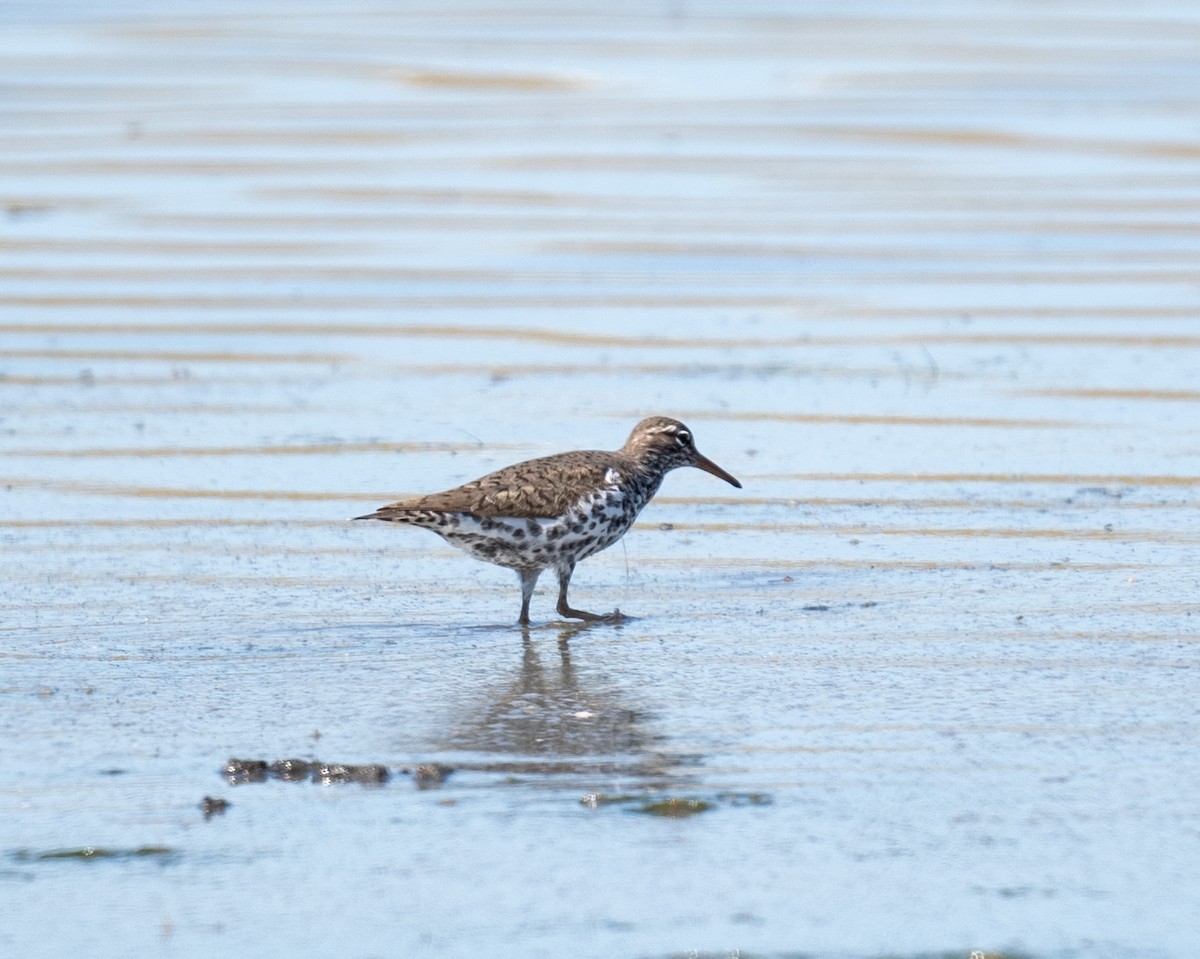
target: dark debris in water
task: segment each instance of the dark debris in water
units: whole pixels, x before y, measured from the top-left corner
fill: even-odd
[[[451,767],[436,763],[419,764],[414,771],[414,780],[419,789],[427,789],[440,787],[447,777],[455,770]]]
[[[169,847],[157,846],[143,846],[130,849],[113,849],[102,847],[87,846],[74,848],[43,851],[19,850],[13,856],[22,862],[68,860],[117,860],[147,858],[156,859],[166,859],[174,856],[177,851]]]
[[[267,771],[273,777],[285,781],[305,781],[309,776],[314,764],[304,760],[293,759],[275,760],[267,766]]]
[[[358,783],[366,785],[381,785],[389,780],[390,774],[386,766],[375,764],[358,765],[350,764],[323,764],[314,764],[312,777],[314,781],[325,785],[347,783]]]
[[[735,807],[750,806],[762,806],[771,805],[773,801],[770,796],[764,793],[752,792],[723,792],[716,795],[716,799],[722,804]]]
[[[244,759],[230,758],[224,766],[223,773],[228,782],[233,785],[262,782],[270,778],[288,782],[299,782],[310,781],[327,785],[344,783],[381,784],[388,781],[390,773],[386,766],[375,764],[358,764],[328,763],[296,759],[283,759],[270,762],[259,759]]]
[[[216,798],[209,796],[204,796],[200,803],[200,808],[206,820],[211,818],[215,815],[223,815],[231,804],[226,800],[222,798]]]
[[[384,764],[362,764],[328,763],[316,760],[284,759],[269,762],[259,759],[243,759],[231,758],[225,764],[222,771],[225,778],[231,785],[259,783],[272,779],[288,782],[311,782],[324,785],[355,783],[363,785],[383,785],[391,779],[392,771]],[[454,771],[451,767],[435,763],[418,765],[412,774],[418,788],[425,789],[438,786]],[[410,769],[399,769],[400,774],[409,775]]]
[[[1127,486],[1114,488],[1105,486],[1091,486],[1087,487],[1078,487],[1074,493],[1074,497],[1092,497],[1119,500],[1128,494],[1134,491],[1135,487]],[[1072,503],[1074,498],[1067,498],[1066,503]]]
[[[873,608],[879,605],[877,601],[867,601],[856,603],[847,603],[834,605],[826,604],[813,604],[805,605],[800,608],[802,612],[828,612],[837,609],[868,609]]]
[[[267,763],[262,760],[251,760],[231,758],[226,763],[224,769],[224,775],[229,782],[234,785],[255,782],[264,782],[267,778]]]
[[[629,811],[666,818],[683,819],[721,807],[738,807],[752,805],[769,805],[772,799],[764,793],[720,793],[707,798],[687,797],[665,797],[641,794],[625,794],[611,795],[600,793],[590,793],[580,798],[580,803],[590,808],[599,808],[605,806],[623,806]]]

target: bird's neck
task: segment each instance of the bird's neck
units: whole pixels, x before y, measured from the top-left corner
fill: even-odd
[[[653,497],[659,488],[665,475],[674,466],[664,457],[644,452],[639,456],[632,456],[633,468],[630,478],[630,492],[637,500],[639,509]]]

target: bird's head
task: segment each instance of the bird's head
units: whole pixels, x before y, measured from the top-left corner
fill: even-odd
[[[639,461],[658,468],[664,473],[672,469],[688,466],[698,468],[722,479],[738,488],[742,488],[739,481],[697,450],[692,432],[685,424],[672,418],[658,416],[644,419],[635,426],[622,451]]]

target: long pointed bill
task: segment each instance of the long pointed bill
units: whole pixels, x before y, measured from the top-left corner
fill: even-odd
[[[725,481],[737,488],[742,488],[741,483],[734,477],[712,461],[700,454],[696,452],[695,460],[692,465]]]

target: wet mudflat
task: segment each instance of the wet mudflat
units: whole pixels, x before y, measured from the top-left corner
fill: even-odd
[[[1200,218],[1200,14],[1189,4],[959,4],[934,16],[916,4],[410,5],[196,4],[12,5],[0,15],[0,131],[0,731],[0,952],[23,956],[389,955],[954,957],[1185,957],[1194,953],[1200,722]],[[399,495],[445,488],[527,456],[617,444],[650,412],[679,416],[744,491],[692,470],[674,473],[623,543],[579,566],[571,589],[578,606],[630,615],[620,626],[558,623],[549,581],[534,599],[532,629],[517,628],[517,577],[465,558],[428,533],[346,521]],[[298,764],[227,776],[229,759]]]

